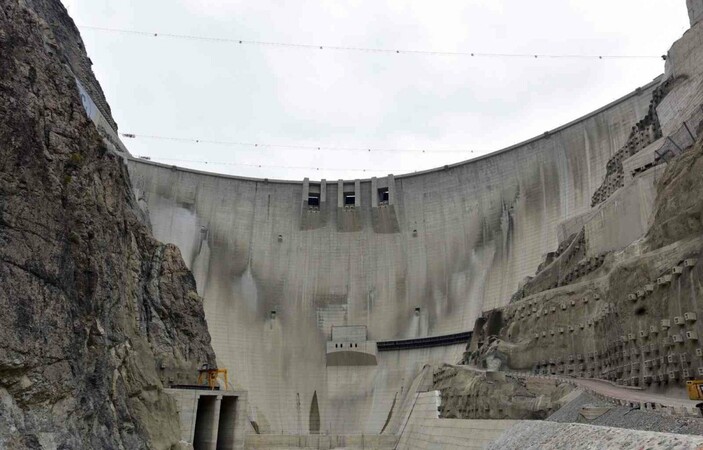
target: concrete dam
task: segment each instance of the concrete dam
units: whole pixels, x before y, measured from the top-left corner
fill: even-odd
[[[0,449],[137,449],[141,450],[370,449],[375,450],[597,448],[640,449],[703,448],[703,305],[703,0],[687,0],[691,28],[664,55],[664,74],[590,114],[529,140],[482,157],[421,172],[363,179],[254,179],[191,170],[131,156],[117,128],[78,29],[60,0],[0,0],[0,356]]]
[[[136,197],[149,218],[156,238],[177,245],[196,278],[219,366],[230,369],[235,387],[249,391],[249,421],[262,433],[379,434],[424,364],[461,361],[468,339],[423,348],[378,346],[380,342],[452,335],[471,331],[482,312],[506,305],[521,284],[559,244],[560,226],[590,210],[593,194],[605,180],[607,162],[624,146],[636,123],[646,116],[659,79],[590,114],[528,141],[473,160],[418,173],[357,180],[290,181],[243,178],[200,172],[133,158],[127,163]]]

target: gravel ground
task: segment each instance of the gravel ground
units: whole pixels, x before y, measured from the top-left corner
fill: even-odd
[[[703,418],[690,418],[671,416],[655,411],[641,410],[617,405],[598,399],[587,393],[582,394],[546,419],[548,421],[563,423],[580,423],[630,429],[703,436]],[[596,419],[589,421],[579,414],[581,407],[588,406],[612,406],[612,409]]]
[[[698,450],[703,448],[703,436],[697,436],[639,431],[588,425],[584,424],[565,424],[541,421],[525,421],[517,424],[505,432],[495,441],[485,448],[489,450],[556,450],[560,449],[579,450],[608,449],[631,450]]]

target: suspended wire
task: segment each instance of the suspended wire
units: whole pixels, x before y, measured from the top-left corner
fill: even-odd
[[[398,148],[347,147],[333,146],[323,146],[259,143],[214,140],[190,138],[185,138],[127,133],[120,133],[120,136],[131,139],[137,139],[141,138],[145,139],[162,140],[177,142],[200,144],[209,144],[225,146],[235,146],[248,147],[252,149],[269,148],[277,148],[307,150],[331,152],[369,152],[414,153],[425,153],[429,154],[442,153],[473,153],[473,150],[464,149],[444,150],[440,150],[409,148],[402,149]]]
[[[161,161],[165,161],[187,163],[193,163],[211,165],[238,166],[245,167],[261,168],[272,169],[270,168],[280,169],[318,171],[351,172],[373,173],[382,173],[386,174],[394,171],[376,169],[354,168],[334,168],[324,167],[302,166],[294,166],[274,165],[258,164],[238,163],[222,161],[193,160],[185,159],[167,158],[143,156],[135,155],[134,158],[150,161],[154,160],[156,162]],[[401,172],[400,170],[395,172]]]
[[[153,32],[82,25],[81,29],[128,34],[156,38],[160,37],[167,38],[246,45],[315,50],[326,50],[359,52],[383,54],[408,54],[442,56],[450,56],[504,58],[560,58],[583,59],[656,59],[664,57],[657,55],[624,55],[570,54],[500,53],[457,51],[441,51],[361,47],[333,45],[303,44],[268,41],[250,40],[167,33]]]

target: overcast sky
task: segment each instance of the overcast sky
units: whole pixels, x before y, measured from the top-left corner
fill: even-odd
[[[121,132],[179,138],[300,146],[387,149],[426,149],[426,152],[328,151],[174,142],[141,138],[124,140],[132,154],[198,169],[246,176],[291,179],[358,178],[422,170],[475,157],[538,135],[587,113],[651,81],[664,70],[662,59],[603,59],[489,58],[300,49],[143,36],[82,29],[82,36]],[[543,54],[662,55],[689,26],[684,0],[358,0],[354,1],[212,0],[63,0],[75,22],[80,25],[199,36],[292,43],[417,50]],[[208,164],[175,160],[211,161]]]

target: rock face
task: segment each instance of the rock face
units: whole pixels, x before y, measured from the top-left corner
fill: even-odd
[[[592,271],[586,271],[576,278],[553,284],[538,283],[559,260],[546,267],[531,280],[508,307],[489,313],[477,323],[471,347],[465,361],[488,367],[497,361],[500,367],[605,379],[621,384],[681,393],[684,381],[703,376],[703,355],[700,324],[703,239],[703,137],[700,126],[688,127],[698,134],[698,140],[662,167],[648,230],[641,239],[619,251],[609,253]],[[498,317],[499,325],[487,326],[493,316]]]
[[[434,371],[432,388],[441,392],[440,418],[462,419],[503,420],[509,419],[536,420],[545,419],[561,407],[570,398],[569,394],[575,390],[574,386],[552,379],[522,378],[500,372],[482,372],[458,366],[444,365]]]
[[[54,38],[52,44],[56,46],[62,60],[68,65],[75,76],[80,79],[82,84],[105,118],[111,128],[117,130],[117,125],[111,115],[111,110],[100,85],[92,72],[92,61],[88,57],[79,31],[75,24],[60,1],[52,0],[25,0],[25,4],[45,22]]]
[[[108,151],[93,124],[85,117],[74,78],[66,65],[72,59],[88,58],[82,53],[67,57],[49,23],[42,19],[42,7],[50,7],[66,16],[60,1],[35,3],[17,0],[0,0],[0,448],[118,449],[169,448],[179,444],[178,419],[174,401],[162,391],[164,382],[194,382],[199,364],[216,362],[193,276],[187,269],[176,247],[157,242],[141,219],[122,158]]]
[[[463,360],[484,367],[532,370],[537,372],[606,379],[625,385],[685,396],[684,381],[703,377],[703,323],[700,316],[703,273],[703,71],[700,54],[703,23],[694,21],[694,26],[667,52],[667,78],[654,90],[648,114],[634,128],[627,144],[608,161],[605,180],[593,202],[593,209],[565,224],[562,242],[557,251],[549,254],[534,276],[525,281],[508,306],[487,312],[476,323],[471,344]],[[688,1],[689,11],[694,13],[701,3]]]
[[[684,153],[677,158],[671,161],[658,186],[658,198],[654,215],[654,220],[648,232],[646,242],[648,247],[655,250],[682,240],[701,237],[703,233],[703,181],[700,176],[703,172],[703,139],[700,139],[691,151]]]
[[[691,25],[693,25],[700,20],[703,15],[703,0],[687,0],[687,7],[690,21]]]

